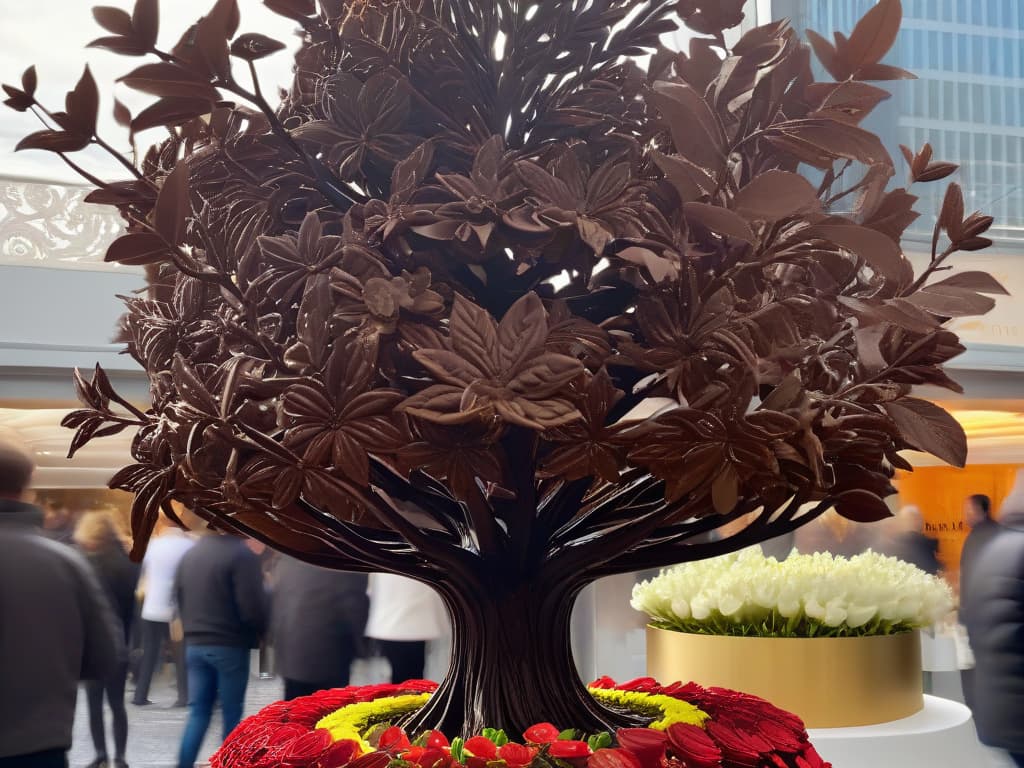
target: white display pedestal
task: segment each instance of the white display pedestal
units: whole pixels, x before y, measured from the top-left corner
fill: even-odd
[[[811,742],[823,758],[837,768],[935,768],[939,766],[982,766],[987,764],[988,752],[979,744],[969,709],[961,703],[926,695],[924,709],[911,717],[873,726],[827,729],[814,729],[809,731]]]

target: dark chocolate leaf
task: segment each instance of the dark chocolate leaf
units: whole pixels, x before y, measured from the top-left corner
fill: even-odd
[[[835,511],[841,516],[858,523],[869,523],[878,522],[892,517],[892,512],[883,499],[869,490],[858,490],[844,491],[836,497]]]
[[[180,353],[175,353],[172,364],[172,371],[175,389],[185,403],[201,413],[207,415],[215,416],[219,415],[219,408],[215,399],[196,374],[195,370],[192,366]]]
[[[672,137],[677,153],[715,174],[722,164],[722,150],[726,143],[725,131],[710,105],[694,88],[686,83],[655,83],[655,88],[647,98],[662,113]]]
[[[891,157],[878,136],[858,126],[836,120],[815,118],[795,120],[778,123],[765,130],[766,137],[770,139],[780,139],[811,146],[821,156],[833,159],[847,159],[857,161],[869,166],[879,164],[892,165]],[[820,167],[826,167],[802,156],[798,155],[800,159]]]
[[[86,47],[93,48],[100,48],[108,50],[121,55],[132,56],[142,56],[148,54],[150,49],[136,37],[116,36],[104,36],[91,41]]]
[[[3,91],[7,94],[8,98],[4,100],[4,104],[15,111],[24,112],[30,109],[34,104],[34,98],[29,96],[22,90],[9,85],[4,84],[2,87]]]
[[[856,75],[860,80],[875,81],[886,81],[908,79],[916,79],[916,75],[908,71],[898,67],[882,64],[872,64],[861,67],[856,73]]]
[[[132,15],[132,23],[135,34],[146,49],[151,49],[156,45],[159,28],[159,0],[136,0]]]
[[[130,127],[132,117],[130,112],[124,104],[115,98],[114,100],[113,115],[116,123],[124,127]]]
[[[820,202],[815,188],[803,177],[795,173],[779,170],[770,170],[755,176],[751,181],[737,192],[732,201],[732,210],[749,220],[773,222],[810,211],[820,209]]]
[[[189,166],[186,159],[178,161],[171,173],[164,179],[156,203],[154,214],[154,227],[158,235],[172,246],[182,243],[184,237],[187,217],[191,212],[189,193]]]
[[[427,141],[420,145],[415,151],[402,161],[395,165],[391,180],[392,204],[401,204],[407,202],[418,185],[422,183],[429,172],[433,160],[434,148],[433,142]]]
[[[966,462],[968,448],[966,436],[961,426],[952,415],[940,407],[928,401],[915,398],[904,398],[893,402],[883,404],[883,408],[896,423],[906,441],[916,449],[929,453],[955,467],[963,467]]]
[[[460,295],[456,295],[452,308],[450,326],[453,349],[483,373],[494,371],[499,364],[499,349],[497,325],[491,315],[484,309]]]
[[[972,290],[982,294],[1010,295],[1004,286],[988,273],[979,271],[955,272],[946,278],[927,287],[947,286]]]
[[[739,475],[735,467],[731,462],[726,462],[712,483],[712,502],[716,513],[723,515],[732,512],[739,500]]]
[[[84,405],[86,405],[94,411],[101,411],[105,410],[105,404],[102,398],[90,381],[87,380],[81,370],[76,367],[73,372],[73,382],[78,400]]]
[[[116,182],[91,191],[85,198],[85,202],[110,205],[120,205],[133,203],[141,205],[152,204],[155,200],[156,195],[148,185],[138,181],[130,181],[126,182]]]
[[[123,9],[107,6],[94,6],[91,13],[98,24],[106,30],[116,35],[127,36],[134,34],[134,30],[131,16]]]
[[[807,29],[806,34],[817,57],[828,73],[838,82],[847,80],[851,74],[849,64],[838,53],[835,47],[826,39],[815,31]]]
[[[844,121],[857,125],[883,101],[890,98],[891,94],[885,90],[859,81],[845,81],[837,83],[812,83],[804,90],[808,100],[817,105],[817,109],[807,116],[813,118],[830,118]]]
[[[943,317],[962,317],[983,315],[995,307],[995,300],[988,296],[966,288],[937,284],[926,287],[908,296],[906,300],[921,308]]]
[[[297,21],[301,21],[313,15],[316,11],[315,0],[264,0],[264,5],[274,12],[286,17]]]
[[[959,184],[953,182],[947,188],[942,207],[939,216],[938,223],[947,233],[952,242],[957,243],[963,236],[964,200],[962,190]]]
[[[167,125],[174,126],[180,125],[200,116],[211,113],[212,107],[209,101],[205,99],[188,97],[190,98],[164,98],[151,105],[134,117],[130,127],[135,134],[150,128]]]
[[[170,260],[171,256],[167,245],[161,237],[148,232],[124,234],[112,242],[108,248],[104,258],[105,262],[114,262],[126,265],[138,266],[161,263]]]
[[[286,48],[284,43],[259,33],[246,33],[235,38],[230,47],[230,54],[247,61],[256,61]]]
[[[688,221],[696,223],[718,234],[752,243],[756,241],[756,236],[745,219],[736,213],[725,208],[718,206],[696,202],[689,202],[684,204],[684,213]]]
[[[850,224],[826,224],[811,226],[805,233],[807,237],[818,237],[839,246],[861,258],[875,271],[890,281],[896,282],[905,272],[906,261],[903,257],[899,245],[882,233],[861,226]]]
[[[95,133],[99,106],[99,92],[95,81],[87,64],[82,75],[73,90],[67,94],[66,103],[66,110],[69,124],[74,127],[75,132],[91,139]]]
[[[15,147],[15,151],[26,149],[38,149],[59,153],[79,151],[89,145],[91,139],[87,136],[66,131],[50,130],[42,130],[33,133],[21,139]]]
[[[34,65],[28,67],[23,73],[21,79],[22,88],[25,94],[29,97],[33,97],[38,83],[36,69]]]
[[[956,172],[961,167],[957,164],[948,162],[937,162],[929,165],[918,174],[915,180],[921,182],[932,182],[946,178]]]
[[[654,150],[652,157],[665,176],[676,190],[682,203],[692,202],[711,194],[715,191],[717,185],[712,175],[708,171],[680,155],[665,155]]]
[[[896,40],[902,18],[902,9],[900,0],[879,0],[858,22],[850,36],[846,52],[846,56],[855,72],[866,66],[878,63],[892,47]]]
[[[219,98],[219,94],[209,81],[201,78],[191,70],[170,62],[156,62],[140,66],[118,80],[126,85],[136,90],[162,97],[171,97],[205,99],[212,103]]]

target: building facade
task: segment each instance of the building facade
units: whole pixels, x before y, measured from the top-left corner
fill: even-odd
[[[967,205],[995,216],[994,236],[1007,248],[1024,248],[1024,0],[903,0],[904,21],[895,46],[885,61],[915,73],[919,80],[884,84],[893,91],[893,99],[880,109],[873,128],[881,133],[894,153],[901,143],[915,149],[930,141],[938,158],[962,164],[959,180],[964,187]],[[858,20],[875,4],[873,0],[777,0],[771,4],[774,18],[789,17],[798,30],[813,29],[829,36],[834,29],[849,34]],[[942,185],[925,185],[914,191],[922,196],[920,208],[925,214],[914,226],[914,233],[928,239],[941,201]]]

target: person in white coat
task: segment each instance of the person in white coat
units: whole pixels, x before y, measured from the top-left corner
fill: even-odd
[[[195,542],[185,531],[161,520],[158,535],[149,543],[142,565],[142,579],[145,589],[141,612],[141,634],[143,655],[132,703],[138,706],[151,705],[148,696],[153,676],[163,657],[165,645],[172,641],[170,627],[176,612],[173,595],[173,585],[179,563]],[[174,658],[176,669],[177,695],[174,707],[185,707],[188,701],[187,678],[184,660],[183,645],[179,639],[174,642]]]
[[[375,573],[370,575],[367,592],[371,600],[365,635],[377,641],[384,656],[391,666],[391,683],[423,678],[426,661],[426,642],[443,636],[448,622],[447,613],[439,596],[433,589],[415,580],[393,574]]]

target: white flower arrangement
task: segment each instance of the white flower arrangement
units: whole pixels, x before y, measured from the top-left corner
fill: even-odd
[[[675,566],[662,571],[659,576],[634,586],[631,606],[648,614],[654,627],[689,633],[743,636],[784,637],[842,637],[892,634],[931,626],[949,614],[953,607],[952,593],[945,582],[906,562],[869,551],[848,559],[827,554],[801,555],[795,552],[782,562],[764,555],[758,546],[734,554]]]

